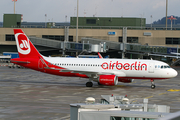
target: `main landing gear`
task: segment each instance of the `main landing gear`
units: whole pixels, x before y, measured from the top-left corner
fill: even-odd
[[[93,85],[94,84],[90,81],[86,83],[86,87],[92,87]]]
[[[155,89],[155,86],[156,88],[153,78],[151,81],[151,89]]]

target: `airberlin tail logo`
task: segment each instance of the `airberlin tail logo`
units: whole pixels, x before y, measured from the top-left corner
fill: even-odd
[[[18,33],[15,35],[17,47],[18,48],[18,52],[25,55],[29,54],[31,50],[29,41],[30,40],[26,37],[27,36],[22,33]]]
[[[22,43],[20,43],[20,48],[24,50],[28,49],[28,42],[25,40],[21,40]]]

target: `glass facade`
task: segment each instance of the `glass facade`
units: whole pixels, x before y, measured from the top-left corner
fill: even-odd
[[[96,19],[86,19],[86,24],[96,24]]]
[[[127,43],[138,43],[138,37],[127,37]],[[119,37],[119,42],[123,42],[123,37]]]
[[[6,36],[5,40],[8,41],[15,41],[15,39],[14,35],[6,35]]]
[[[180,44],[180,38],[171,38],[167,37],[166,40],[166,44]]]
[[[53,40],[64,41],[65,37],[64,36],[52,35],[42,35],[42,38],[51,39]],[[73,36],[69,36],[69,41],[72,42],[73,40]]]
[[[42,38],[51,39],[53,40],[64,41],[64,36],[52,35],[42,35]]]

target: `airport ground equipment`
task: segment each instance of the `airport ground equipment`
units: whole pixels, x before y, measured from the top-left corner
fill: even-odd
[[[132,120],[136,119],[143,120],[154,120],[156,119],[165,117],[171,114],[170,112],[169,114],[170,108],[171,107],[164,105],[148,104],[148,99],[143,99],[143,103],[133,103],[134,99],[128,99],[127,96],[106,95],[105,95],[101,95],[102,99],[101,98],[101,103],[96,103],[94,98],[87,98],[90,100],[89,102],[86,98],[86,102],[84,103],[80,103],[70,104],[71,118],[71,120],[116,120]]]

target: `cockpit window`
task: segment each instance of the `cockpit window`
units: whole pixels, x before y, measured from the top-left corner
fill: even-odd
[[[169,68],[171,67],[167,65],[163,65],[162,64],[161,69],[165,68],[163,69]]]

